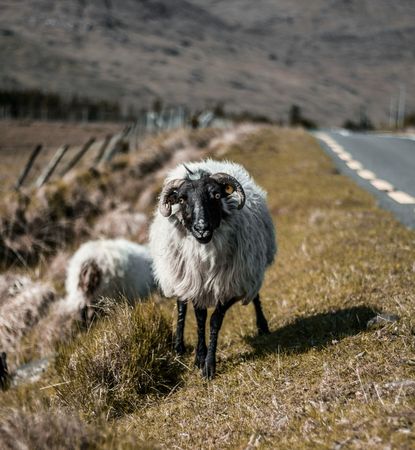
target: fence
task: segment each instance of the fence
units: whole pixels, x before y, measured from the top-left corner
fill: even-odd
[[[90,164],[90,168],[97,168],[110,162],[117,154],[131,152],[139,148],[139,142],[147,136],[170,130],[189,127],[196,128],[204,128],[210,126],[215,118],[212,111],[204,111],[200,113],[192,113],[184,107],[178,106],[156,111],[143,112],[133,123],[126,125],[122,131],[113,135],[107,135],[98,145],[96,156]],[[87,141],[63,167],[57,172],[58,167],[70,148],[67,143],[59,147],[34,182],[33,187],[39,188],[46,184],[56,172],[61,178],[75,168],[88,151],[90,151],[96,141],[94,137],[90,137]],[[17,192],[23,187],[37,158],[44,148],[39,143],[33,150],[27,162],[16,181],[14,188]]]

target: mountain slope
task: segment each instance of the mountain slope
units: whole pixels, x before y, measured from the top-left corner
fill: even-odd
[[[303,107],[306,114],[323,123],[334,124],[356,116],[363,107],[375,121],[387,121],[391,94],[395,96],[401,83],[406,85],[409,107],[415,108],[415,49],[413,45],[415,34],[415,4],[409,0],[400,0],[391,8],[388,0],[317,0],[313,1],[229,0],[225,2],[214,0],[118,0],[81,0],[69,3],[62,0],[30,0],[23,2],[2,1],[0,20],[0,82],[2,87],[34,87],[70,94],[76,93],[102,98],[120,98],[125,105],[147,106],[158,96],[168,102],[183,102],[198,107],[223,101],[229,109],[266,113],[275,118],[286,119],[289,108],[294,102]]]

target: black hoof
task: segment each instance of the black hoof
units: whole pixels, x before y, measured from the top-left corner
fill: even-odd
[[[260,318],[257,322],[258,335],[266,335],[270,334],[270,330],[269,329],[268,324],[265,318],[262,318],[262,321]]]
[[[262,327],[258,329],[258,335],[261,336],[269,335],[270,333],[270,331],[267,325],[266,327]]]
[[[197,368],[201,369],[204,367],[207,353],[207,349],[205,347],[204,349],[197,351],[196,350],[195,361],[195,365]]]
[[[175,350],[178,355],[182,355],[185,354],[186,350],[184,343],[177,343],[175,346]]]
[[[203,378],[208,379],[206,380],[211,380],[214,378],[216,371],[216,365],[214,361],[210,361],[206,360],[204,367],[203,365],[202,374]]]
[[[194,364],[198,369],[202,369],[205,363],[205,359],[204,358],[199,356],[200,355],[196,355],[195,358]]]

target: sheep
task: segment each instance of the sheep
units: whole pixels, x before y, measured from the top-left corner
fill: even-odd
[[[123,239],[101,240],[85,242],[75,253],[69,262],[65,284],[66,288],[65,308],[74,312],[80,311],[82,320],[88,323],[92,320],[98,303],[103,298],[124,298],[129,301],[134,301],[148,296],[155,287],[152,271],[152,263],[148,249],[144,246]]]
[[[179,165],[167,175],[150,228],[150,251],[152,256],[155,278],[166,297],[177,297],[178,315],[175,346],[178,353],[182,354],[185,350],[183,336],[187,302],[193,302],[197,322],[198,340],[196,350],[195,365],[202,370],[202,375],[209,379],[214,377],[216,369],[216,351],[218,336],[226,311],[238,301],[247,304],[252,301],[255,308],[258,333],[269,333],[267,321],[263,313],[259,295],[266,268],[273,263],[277,248],[273,223],[266,204],[266,193],[253,180],[245,169],[239,164],[208,159],[200,162]],[[205,329],[208,307],[215,307],[210,323],[210,342],[207,348],[205,338]]]

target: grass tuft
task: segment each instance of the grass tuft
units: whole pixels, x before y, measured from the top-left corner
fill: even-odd
[[[41,405],[37,405],[39,409],[35,411],[31,411],[26,408],[15,409],[15,408],[6,409],[1,411],[0,434],[0,447],[3,449],[41,449],[45,448],[54,449],[79,449],[84,448],[92,449],[101,448],[104,440],[102,431],[97,430],[96,428],[81,421],[73,412],[70,414],[63,409],[55,410],[48,410]]]
[[[169,324],[155,303],[138,304],[135,308],[125,304],[115,306],[112,312],[94,327],[70,344],[59,349],[56,361],[56,369],[62,384],[58,388],[58,396],[64,404],[80,410],[89,418],[98,417],[104,414],[109,418],[116,418],[128,413],[163,394],[170,392],[180,381],[181,366],[172,352],[172,332]]]

